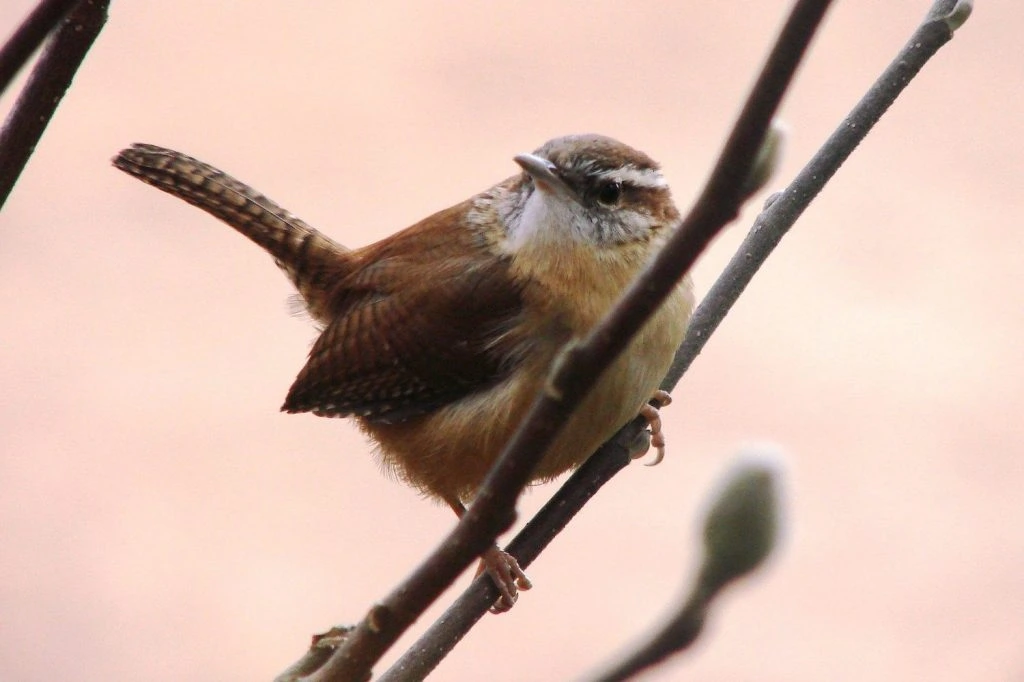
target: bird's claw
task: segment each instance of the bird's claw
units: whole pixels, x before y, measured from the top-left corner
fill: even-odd
[[[672,400],[670,395],[666,391],[657,390],[650,400],[658,405],[649,403],[645,404],[638,414],[647,421],[650,429],[650,438],[648,446],[633,455],[634,459],[641,457],[648,451],[650,446],[656,447],[656,454],[653,461],[646,463],[646,466],[654,466],[658,464],[664,459],[665,453],[666,440],[662,428],[662,422],[660,416],[659,407],[664,407],[670,404]]]
[[[525,591],[532,588],[532,583],[520,567],[517,560],[513,556],[493,545],[481,557],[481,563],[476,575],[485,572],[491,577],[501,596],[490,608],[491,613],[503,613],[511,609],[518,599],[519,590]]]

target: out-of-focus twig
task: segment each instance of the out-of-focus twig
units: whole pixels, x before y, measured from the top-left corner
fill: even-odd
[[[773,449],[762,446],[748,448],[738,456],[737,461],[712,499],[703,526],[703,559],[690,594],[664,626],[621,662],[595,678],[596,682],[620,682],[688,647],[696,640],[703,628],[711,603],[724,587],[751,572],[763,563],[775,547],[780,513],[778,456]]]
[[[0,50],[0,95],[5,91],[16,74],[28,60],[32,53],[38,48],[49,33],[54,29],[61,18],[76,4],[79,0],[42,0],[16,30]]]
[[[867,92],[787,188],[771,197],[746,238],[694,313],[687,334],[666,379],[666,384],[674,386],[696,357],[763,263],[802,213],[921,69],[953,36],[955,30],[967,20],[972,8],[970,0],[937,0],[900,51]]]
[[[80,0],[64,19],[43,52],[0,132],[0,207],[1,209],[31,155],[84,58],[106,21],[109,0]]]

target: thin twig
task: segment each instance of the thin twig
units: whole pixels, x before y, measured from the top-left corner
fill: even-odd
[[[3,205],[31,155],[84,58],[106,21],[109,0],[81,0],[66,17],[44,51],[0,132],[0,209]]]
[[[798,0],[741,114],[700,199],[650,267],[634,283],[602,323],[578,345],[568,349],[551,380],[551,388],[539,396],[524,421],[487,476],[473,504],[450,535],[407,580],[371,610],[322,669],[308,678],[312,681],[367,679],[373,665],[434,599],[515,519],[514,504],[535,466],[569,416],[595,382],[602,369],[609,366],[697,259],[711,239],[738,214],[742,193],[757,154],[775,112],[814,33],[830,3],[826,0]]]
[[[273,682],[299,682],[307,675],[316,670],[324,664],[334,650],[344,641],[351,629],[347,626],[335,626],[325,633],[314,636],[306,654],[275,678]]]
[[[16,30],[0,50],[0,94],[5,91],[14,77],[51,31],[55,28],[62,17],[75,5],[78,0],[42,0]]]
[[[733,257],[692,316],[686,336],[665,382],[673,387],[692,363],[757,271],[798,218],[911,81],[936,52],[952,38],[954,32],[967,18],[971,10],[970,0],[937,0],[904,46],[863,97],[786,189],[773,195]]]
[[[713,600],[728,585],[752,572],[764,563],[776,546],[780,521],[781,501],[778,488],[781,477],[780,454],[773,446],[750,446],[740,453],[713,494],[703,525],[703,558],[688,596],[664,625],[624,659],[598,676],[594,682],[621,682],[687,648],[698,638],[704,627]]]
[[[939,0],[900,53],[814,157],[769,207],[758,217],[753,228],[694,313],[685,338],[662,388],[671,392],[762,264],[797,218],[921,68],[950,39],[958,24],[948,18],[961,15],[966,10],[963,1]],[[641,429],[641,420],[627,425],[582,466],[509,544],[508,550],[525,568],[568,523],[588,499],[630,461],[621,443],[629,443]],[[379,682],[400,682],[422,678],[434,668],[484,614],[498,596],[492,582],[481,577],[469,587],[381,678]]]

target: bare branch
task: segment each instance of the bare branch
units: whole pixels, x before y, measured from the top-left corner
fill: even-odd
[[[538,399],[485,480],[473,504],[450,535],[407,580],[381,602],[357,625],[351,636],[320,671],[310,676],[309,680],[363,680],[380,657],[436,597],[514,520],[514,505],[532,470],[599,375],[624,349],[635,334],[694,263],[711,239],[738,214],[743,191],[773,116],[816,29],[830,3],[826,0],[798,0],[782,31],[750,95],[700,199],[650,267],[634,283],[602,323],[578,345],[567,348],[550,381],[548,389]]]
[[[275,678],[273,682],[297,682],[323,665],[333,652],[345,640],[352,628],[348,626],[335,626],[327,632],[313,636],[310,646],[305,655]]]
[[[675,385],[691,364],[760,267],[798,218],[916,75],[938,50],[952,39],[954,28],[965,22],[972,4],[967,0],[937,0],[904,46],[863,97],[786,189],[772,196],[734,256],[694,313],[685,338],[664,384],[670,387]]]
[[[505,548],[524,568],[528,567],[599,489],[631,461],[629,446],[646,425],[639,418],[623,428],[580,467]],[[491,579],[484,575],[477,578],[427,631],[386,671],[379,678],[379,682],[411,682],[425,678],[486,613],[498,596],[498,591]]]
[[[42,55],[0,132],[0,208],[4,204],[17,179],[20,175],[63,96],[69,87],[78,68],[106,21],[109,0],[81,0],[67,16]]]
[[[5,91],[14,77],[51,31],[55,28],[62,17],[75,5],[78,0],[42,0],[16,30],[0,51],[0,94]]]
[[[969,11],[969,3],[942,0],[936,2],[894,61],[790,185],[770,203],[693,315],[685,338],[662,388],[671,392],[765,260],[798,217],[925,63],[952,37],[952,30],[964,22]],[[625,446],[642,430],[642,420],[627,425],[580,468],[509,544],[508,550],[525,568],[568,523],[593,493],[630,462]],[[396,663],[379,679],[389,682],[420,679],[433,669],[484,614],[498,594],[488,580],[476,580]]]

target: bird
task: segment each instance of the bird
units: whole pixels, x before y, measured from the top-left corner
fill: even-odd
[[[513,156],[520,171],[477,194],[370,245],[352,249],[339,244],[224,172],[186,155],[154,145],[135,144],[114,156],[115,167],[213,214],[266,250],[293,283],[305,308],[321,330],[280,409],[285,412],[352,418],[372,442],[383,466],[429,498],[444,502],[461,518],[485,476],[542,388],[562,349],[591,332],[660,249],[682,219],[658,164],[643,152],[603,135],[586,134],[555,137],[532,152]],[[647,419],[660,462],[665,445],[658,409],[670,400],[659,387],[684,336],[693,307],[692,282],[684,278],[583,400],[532,473],[531,484],[548,481],[579,466],[608,438],[639,414]],[[506,611],[531,583],[514,558],[494,546],[481,556],[481,568],[493,577],[500,595],[492,611]]]

